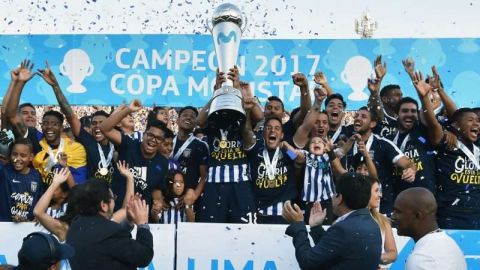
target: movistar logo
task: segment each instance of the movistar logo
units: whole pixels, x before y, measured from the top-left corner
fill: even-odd
[[[223,33],[219,33],[217,37],[217,42],[218,44],[223,43],[228,43],[233,39],[235,43],[237,40],[236,34],[233,30],[227,35],[226,35]]]

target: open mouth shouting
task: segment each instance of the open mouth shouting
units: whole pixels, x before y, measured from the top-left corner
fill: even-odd
[[[100,141],[104,139],[105,138],[103,134],[98,127],[95,127],[92,131],[92,135],[93,135],[96,141]]]
[[[470,129],[470,136],[472,137],[472,141],[476,141],[478,137],[478,133],[479,129],[478,127],[474,127]]]
[[[354,130],[358,132],[361,128],[362,126],[362,122],[359,120],[355,120],[354,123]]]

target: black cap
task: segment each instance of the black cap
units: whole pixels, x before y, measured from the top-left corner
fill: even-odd
[[[18,257],[25,261],[27,261],[32,265],[50,265],[57,262],[61,260],[70,259],[75,253],[74,249],[71,245],[67,244],[60,244],[59,242],[53,235],[41,232],[34,232],[25,237],[21,248],[18,254]]]

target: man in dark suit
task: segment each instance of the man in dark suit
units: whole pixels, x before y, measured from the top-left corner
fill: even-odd
[[[130,228],[127,223],[118,224],[110,220],[112,216],[115,205],[115,199],[113,193],[109,188],[107,182],[100,180],[91,180],[84,184],[84,185],[77,201],[78,211],[80,215],[73,220],[69,228],[67,235],[67,242],[74,247],[77,252],[74,257],[70,260],[70,265],[73,270],[85,269],[112,269],[116,270],[125,269],[135,269],[148,266],[153,257],[153,238],[148,225],[148,207],[144,201],[137,197],[130,199],[127,208],[128,221],[137,225],[137,233],[136,240],[131,238]]]
[[[286,203],[283,210],[283,216],[291,225],[286,229],[286,234],[292,237],[298,263],[301,269],[316,269],[375,270],[380,262],[382,240],[380,230],[378,225],[371,216],[369,210],[366,208],[370,198],[371,189],[370,180],[366,177],[356,173],[348,173],[339,177],[336,182],[336,194],[332,199],[333,213],[339,217],[333,225],[325,232],[321,226],[327,212],[322,209],[319,202],[315,203],[311,211],[309,222],[311,229],[310,233],[316,245],[311,247],[309,241],[302,211],[296,204]]]

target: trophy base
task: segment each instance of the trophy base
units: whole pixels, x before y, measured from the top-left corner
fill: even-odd
[[[230,130],[230,131],[238,129],[244,123],[245,119],[245,113],[242,106],[242,96],[240,90],[228,85],[224,85],[219,89],[214,92],[214,96],[211,103],[210,107],[210,111],[208,117],[209,125],[216,128]]]
[[[208,117],[208,126],[217,129],[231,130],[229,131],[238,130],[244,124],[245,120],[245,114],[237,110],[227,109],[222,109],[211,113]]]

